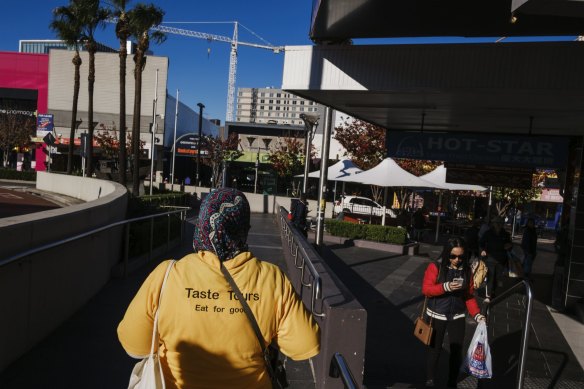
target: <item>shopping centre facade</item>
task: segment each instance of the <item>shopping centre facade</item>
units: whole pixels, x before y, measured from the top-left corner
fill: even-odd
[[[74,80],[73,51],[52,48],[47,54],[0,52],[0,110],[19,108],[29,116],[48,115],[57,143],[57,154],[53,156],[54,170],[64,170],[62,166],[70,139],[71,115]],[[177,136],[198,132],[198,113],[181,102],[177,106],[176,99],[167,89],[169,58],[150,55],[147,59],[142,78],[140,137],[144,145],[143,158],[150,159],[151,149],[155,149],[156,171],[163,171],[164,150],[170,149],[173,145],[175,114],[178,108]],[[112,135],[117,135],[119,131],[119,58],[117,53],[99,52],[95,56],[96,76],[93,107],[94,111],[95,133],[107,131]],[[77,118],[79,122],[73,142],[79,146],[81,134],[88,131],[88,52],[81,52],[80,85]],[[34,146],[24,151],[32,163],[28,166],[38,171],[46,170],[47,152],[42,137],[31,135]],[[126,122],[130,133],[133,114],[135,84],[133,74],[134,64],[130,55],[127,60],[126,93]],[[203,118],[202,123],[202,134],[216,136],[218,132],[218,124]],[[158,79],[155,134],[153,138],[150,130],[153,119],[153,106],[156,77]],[[75,147],[74,165],[77,170],[82,166],[79,147]],[[94,140],[95,151],[99,157],[101,150]]]

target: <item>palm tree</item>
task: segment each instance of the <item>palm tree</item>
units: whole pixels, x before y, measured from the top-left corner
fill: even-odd
[[[133,9],[128,12],[128,16],[132,35],[137,41],[136,51],[134,55],[135,68],[134,72],[135,84],[135,92],[133,116],[132,133],[133,169],[133,188],[132,193],[137,197],[139,190],[140,128],[141,106],[142,73],[145,67],[146,59],[146,52],[149,48],[150,42],[161,43],[165,40],[166,36],[160,31],[151,31],[150,29],[161,24],[164,16],[164,11],[153,4],[146,5],[139,2]]]
[[[81,37],[81,29],[78,2],[74,0],[71,0],[69,6],[61,6],[53,10],[53,20],[50,25],[50,29],[56,32],[57,36],[69,46],[73,48],[75,52],[72,61],[74,68],[74,84],[71,123],[70,132],[67,163],[67,174],[72,174],[72,160],[73,156],[77,114],[80,83],[80,68],[82,61],[79,52],[79,40]]]
[[[111,0],[114,8],[113,15],[117,18],[116,31],[116,35],[120,42],[119,53],[120,65],[119,69],[120,89],[120,113],[119,126],[120,130],[119,135],[119,161],[118,165],[119,177],[119,183],[126,186],[126,163],[127,159],[126,140],[126,70],[127,48],[126,43],[131,34],[128,16],[126,9],[126,5],[131,0]]]
[[[94,35],[98,27],[104,28],[106,19],[110,17],[110,11],[104,8],[100,7],[100,0],[73,0],[71,1],[77,3],[80,8],[80,21],[82,32],[81,38],[84,43],[84,46],[89,55],[88,88],[88,125],[89,129],[88,134],[87,164],[88,176],[91,176],[93,172],[93,135],[95,126],[93,124],[93,100],[95,77],[95,54],[97,51],[97,43]]]

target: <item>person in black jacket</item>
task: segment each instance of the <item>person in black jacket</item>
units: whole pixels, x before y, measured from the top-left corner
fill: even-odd
[[[488,270],[485,303],[489,303],[491,298],[495,297],[495,293],[498,283],[502,281],[508,261],[508,256],[507,251],[512,248],[512,244],[510,235],[503,227],[503,219],[497,215],[491,222],[491,228],[484,233],[480,239],[479,244],[481,251],[481,256],[486,258],[486,263]]]
[[[480,219],[475,219],[472,224],[472,226],[467,229],[464,234],[464,239],[466,243],[465,249],[468,257],[471,262],[477,257],[479,256],[479,230],[481,223]]]
[[[297,229],[307,238],[307,232],[308,228],[307,223],[308,205],[306,195],[304,193],[300,195],[299,201],[296,204],[292,212],[292,222]]]
[[[521,245],[524,253],[523,268],[525,278],[528,278],[530,274],[532,269],[532,265],[536,255],[537,245],[537,233],[535,225],[535,220],[532,218],[528,218],[523,234]]]
[[[434,332],[432,341],[429,345],[426,366],[426,387],[434,387],[439,360],[446,332],[447,332],[450,345],[449,365],[447,387],[456,387],[463,356],[463,344],[465,332],[465,317],[467,311],[477,322],[485,320],[474,296],[474,289],[471,270],[465,255],[464,243],[463,239],[453,238],[446,243],[439,260],[428,265],[424,275],[422,292],[428,299],[425,315],[432,318]]]

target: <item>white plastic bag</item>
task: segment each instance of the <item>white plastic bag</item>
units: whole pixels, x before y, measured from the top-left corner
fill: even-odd
[[[487,329],[485,321],[478,322],[478,324],[467,352],[465,367],[466,372],[475,377],[481,379],[492,377],[492,364],[489,343],[488,345]]]

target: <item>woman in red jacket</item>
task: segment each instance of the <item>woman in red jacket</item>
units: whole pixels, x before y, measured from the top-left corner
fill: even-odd
[[[435,373],[442,348],[445,333],[448,331],[450,350],[448,387],[456,387],[457,378],[462,361],[465,330],[465,317],[467,309],[476,321],[485,320],[473,295],[474,291],[471,270],[464,252],[464,243],[462,239],[454,238],[447,242],[438,261],[430,263],[425,271],[422,292],[428,299],[426,314],[431,317],[434,330],[434,337],[429,347],[427,362],[427,376],[426,387],[434,387],[435,379]]]

